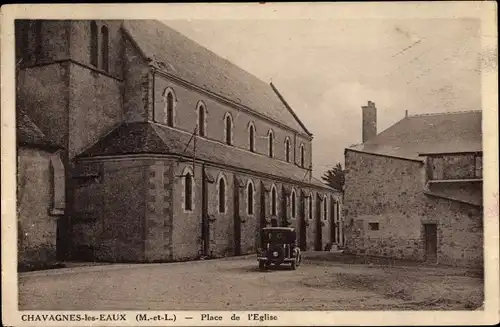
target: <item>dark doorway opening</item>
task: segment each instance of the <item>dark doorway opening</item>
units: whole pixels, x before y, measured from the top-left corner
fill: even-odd
[[[335,208],[336,204],[336,203],[333,197],[331,197],[330,206],[330,213],[329,217],[330,225],[330,238],[332,243],[336,243],[337,242],[336,235],[336,221],[337,221],[335,216],[336,212]]]
[[[316,228],[315,249],[317,251],[321,251],[322,249],[322,219],[322,211],[323,205],[321,197],[317,194],[316,207],[316,215],[315,222]]]
[[[234,190],[233,199],[234,209],[233,207],[234,213],[234,255],[237,256],[241,255],[241,227],[240,210],[240,206],[239,187],[238,183],[235,179],[233,190]]]
[[[424,224],[424,235],[425,257],[425,261],[431,263],[437,263],[437,224]]]
[[[301,191],[300,199],[299,226],[299,247],[302,251],[306,251],[307,249],[307,234],[306,219],[307,219],[305,211],[305,201],[306,197],[304,193],[302,192]]]

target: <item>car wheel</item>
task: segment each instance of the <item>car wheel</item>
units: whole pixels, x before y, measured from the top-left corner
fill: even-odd
[[[300,266],[301,262],[301,254],[298,254],[296,260],[296,265],[297,267]]]
[[[296,260],[294,261],[292,261],[291,264],[291,268],[292,270],[296,270],[297,266]]]
[[[266,265],[264,261],[259,261],[259,268],[260,270],[264,270],[266,267]]]

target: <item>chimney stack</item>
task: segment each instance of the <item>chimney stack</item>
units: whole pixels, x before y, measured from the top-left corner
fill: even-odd
[[[377,135],[377,110],[374,102],[368,101],[367,106],[362,106],[362,142],[364,143]]]

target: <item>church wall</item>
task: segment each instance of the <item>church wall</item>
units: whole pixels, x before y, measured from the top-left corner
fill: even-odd
[[[286,129],[260,118],[226,104],[191,88],[171,80],[156,73],[154,79],[154,121],[161,123],[166,123],[165,107],[166,103],[164,96],[165,90],[169,88],[174,91],[176,100],[175,104],[174,127],[191,133],[195,130],[198,120],[198,114],[197,105],[202,101],[206,109],[205,119],[206,125],[206,137],[221,142],[225,143],[225,114],[230,113],[233,120],[233,126],[232,145],[249,151],[249,125],[252,121],[255,126],[255,152],[268,156],[268,133],[271,128],[274,135],[274,157],[278,160],[285,161],[285,140],[287,136],[290,140],[290,164],[294,163],[294,132]],[[305,148],[305,167],[309,167],[310,161],[310,141],[298,135],[296,139],[296,162],[299,163],[300,145],[303,141]]]
[[[51,187],[53,186],[50,169],[51,153],[39,149],[19,148],[18,153],[17,198],[18,240],[18,265],[37,264],[41,262],[50,262],[56,260],[56,235],[57,221],[58,217],[50,215],[50,211],[52,206],[52,194]]]

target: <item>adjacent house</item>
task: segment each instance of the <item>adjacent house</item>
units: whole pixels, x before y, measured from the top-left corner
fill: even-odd
[[[377,111],[374,102],[363,107],[363,143],[345,149],[346,173],[344,203],[346,226],[346,251],[353,253],[423,261],[451,265],[481,267],[483,263],[482,150],[481,111],[450,112],[407,116],[381,133],[377,133],[376,123]]]
[[[227,256],[254,252],[259,245],[259,229],[272,223],[296,227],[301,249],[324,249],[326,245],[341,240],[341,195],[312,176],[312,136],[274,85],[266,83],[158,21],[16,20],[17,59],[19,63],[18,100],[48,139],[64,146],[61,155],[66,176],[65,209],[58,233],[61,258],[139,262],[187,260],[205,256]]]

